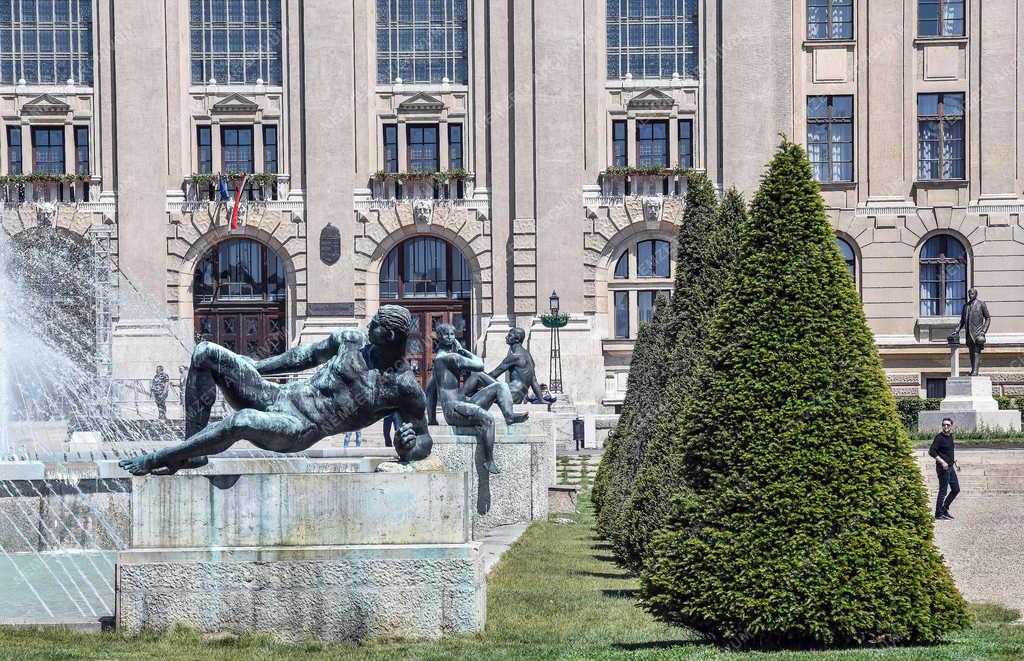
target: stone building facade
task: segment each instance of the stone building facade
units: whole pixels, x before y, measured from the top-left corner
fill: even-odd
[[[409,350],[425,378],[430,363],[430,326],[451,321],[491,366],[504,356],[507,329],[522,326],[542,374],[547,374],[550,332],[539,323],[554,290],[570,320],[560,333],[565,394],[586,410],[614,410],[624,392],[633,339],[658,293],[672,289],[674,232],[683,214],[684,168],[705,170],[720,189],[734,185],[750,196],[781,132],[808,145],[827,205],[897,395],[941,394],[948,357],[945,341],[967,287],[977,286],[994,317],[984,368],[1005,395],[1024,391],[1024,208],[1022,43],[1024,7],[1008,0],[792,1],[623,0],[528,4],[463,0],[383,0],[346,3],[314,0],[172,0],[158,5],[124,0],[54,0],[53,4],[0,1],[0,172],[4,186],[3,227],[12,236],[43,223],[93,242],[102,234],[118,287],[113,323],[113,374],[120,378],[147,378],[156,364],[184,364],[194,339],[205,336],[256,356],[322,337],[336,326],[364,326],[379,303],[395,300],[412,308],[421,327]],[[57,182],[30,172],[68,175]]]

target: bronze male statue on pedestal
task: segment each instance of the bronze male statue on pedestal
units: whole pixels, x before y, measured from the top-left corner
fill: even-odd
[[[958,343],[960,330],[965,330],[966,340],[970,355],[971,367],[971,376],[978,376],[980,368],[980,356],[986,342],[986,335],[991,323],[991,319],[986,304],[978,299],[977,289],[972,287],[968,292],[968,301],[963,307],[959,323],[950,337],[951,344],[955,339]]]
[[[509,376],[508,385],[514,403],[519,404],[524,402],[530,389],[538,401],[543,401],[544,396],[536,376],[535,362],[530,354],[522,345],[526,335],[524,329],[516,327],[510,330],[506,337],[506,342],[510,348],[508,354],[499,365],[488,373],[491,378],[498,379],[503,373],[507,372]]]
[[[456,337],[454,327],[448,324],[441,324],[435,328],[438,352],[435,357],[432,377],[427,389],[429,423],[436,425],[436,403],[440,403],[447,424],[457,427],[470,427],[484,449],[484,466],[488,472],[495,474],[500,472],[495,463],[493,453],[495,432],[493,415],[486,410],[493,404],[497,404],[507,425],[523,422],[528,418],[528,413],[514,413],[512,397],[507,383],[495,381],[485,373],[483,360],[461,346]],[[469,375],[464,385],[460,387],[460,378],[465,372]]]
[[[224,451],[237,441],[244,439],[263,449],[278,452],[299,452],[329,435],[359,430],[395,412],[401,422],[394,446],[402,460],[421,460],[429,455],[433,444],[427,428],[425,395],[405,359],[406,340],[411,326],[411,314],[404,307],[384,304],[370,322],[368,332],[369,344],[357,350],[349,347],[362,344],[362,331],[341,328],[319,343],[296,347],[278,356],[258,362],[206,341],[195,347],[185,386],[186,440],[179,445],[118,462],[121,467],[135,475],[172,474],[183,468],[194,468],[207,463],[207,456]],[[218,387],[236,412],[209,426],[208,422]],[[265,375],[299,372],[320,365],[312,378],[281,385],[267,381]]]

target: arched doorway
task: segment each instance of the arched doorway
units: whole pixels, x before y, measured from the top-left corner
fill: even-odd
[[[379,281],[380,303],[396,303],[410,310],[413,320],[413,327],[407,347],[407,356],[411,366],[424,385],[429,378],[433,362],[434,348],[431,336],[433,329],[441,323],[449,323],[455,327],[459,341],[466,347],[471,347],[470,301],[472,281],[468,262],[459,250],[444,240],[431,237],[418,237],[405,240],[390,251],[382,263]]]
[[[268,247],[252,239],[232,239],[219,243],[202,257],[196,267],[193,283],[193,298],[196,341],[212,341],[238,353],[257,359],[282,353],[286,347],[286,287],[285,268],[281,259]]]

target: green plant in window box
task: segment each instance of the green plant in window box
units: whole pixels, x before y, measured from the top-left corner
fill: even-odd
[[[541,323],[548,328],[561,328],[566,326],[570,316],[566,313],[558,313],[556,314],[544,314],[540,315]]]

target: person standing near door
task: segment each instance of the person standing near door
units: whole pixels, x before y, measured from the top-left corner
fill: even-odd
[[[158,365],[153,378],[152,378],[150,391],[158,410],[158,420],[167,421],[166,410],[166,402],[169,391],[169,376],[164,370],[163,365]]]

